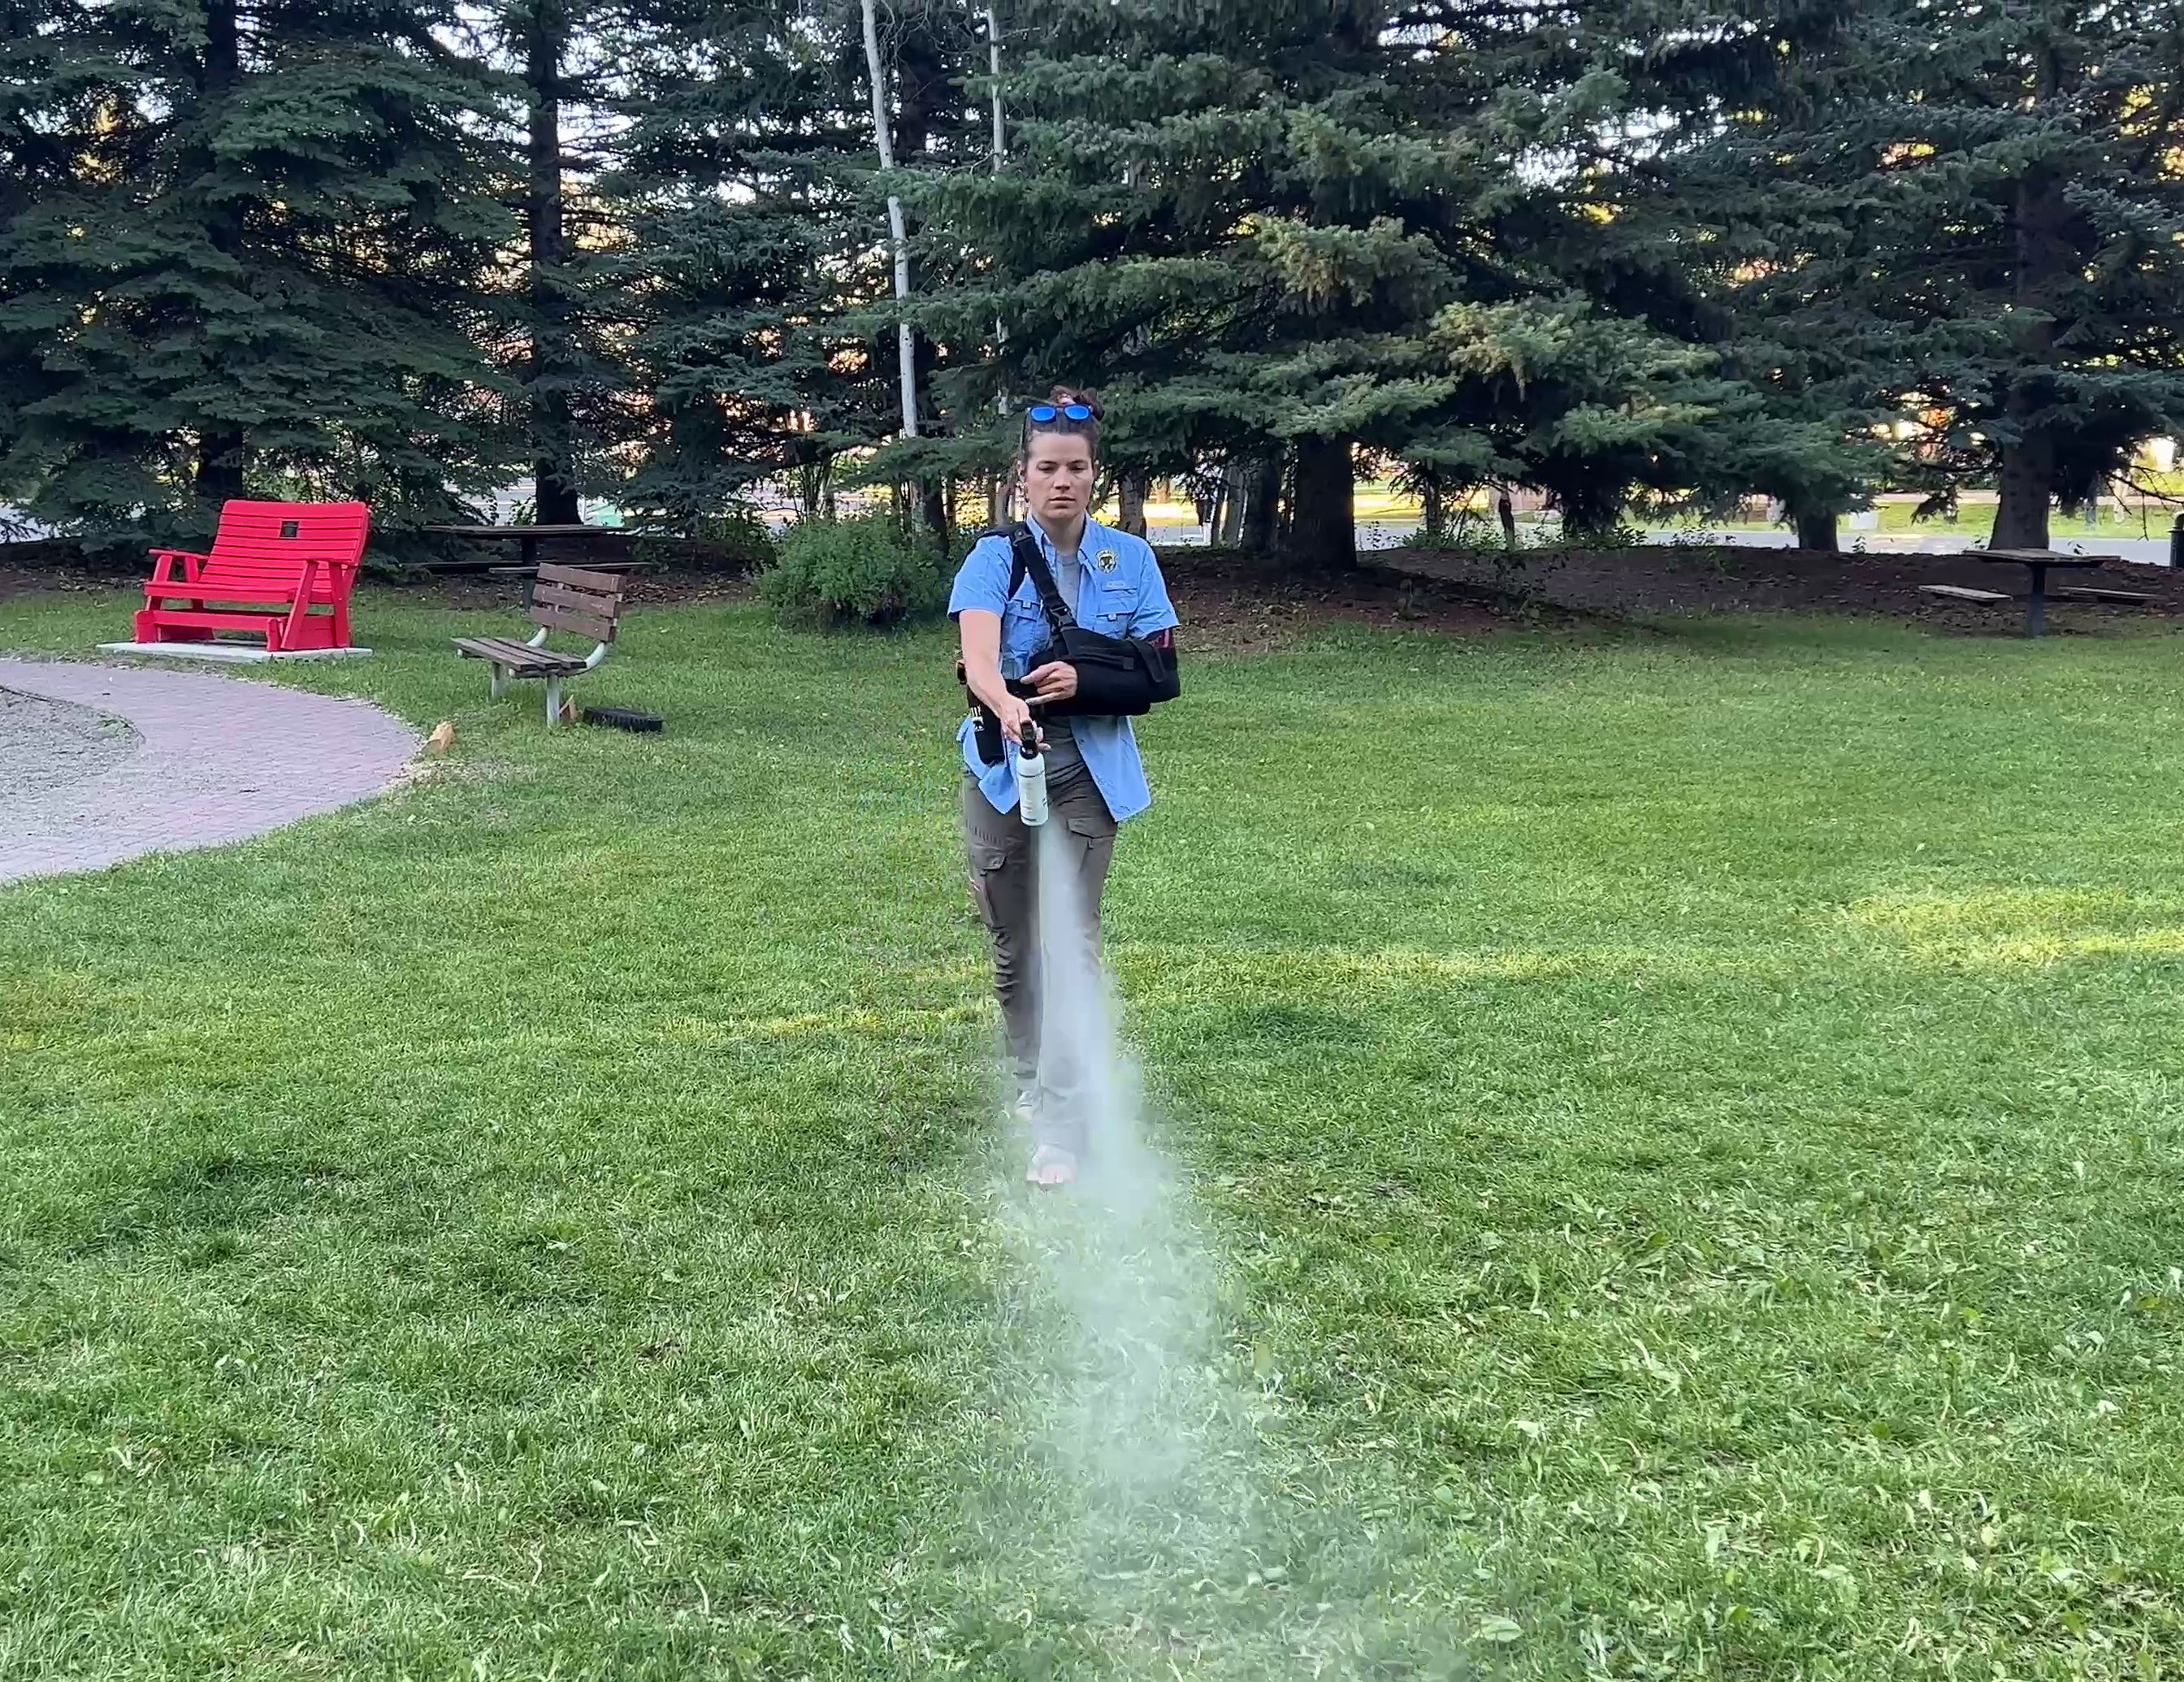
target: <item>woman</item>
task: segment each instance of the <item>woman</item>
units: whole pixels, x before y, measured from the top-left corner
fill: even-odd
[[[1045,1188],[1073,1181],[1085,1146],[1081,1076],[1040,1059],[1035,834],[1017,816],[1013,745],[1042,744],[1051,815],[1049,822],[1077,879],[1092,946],[1096,951],[1100,905],[1117,827],[1150,804],[1130,719],[1082,716],[1034,721],[1037,709],[1076,694],[1076,669],[1061,660],[1032,666],[1053,636],[1030,577],[1012,584],[1012,549],[1007,537],[989,534],[970,553],[956,578],[949,610],[958,624],[967,685],[981,705],[999,719],[1005,745],[991,762],[981,756],[975,713],[959,732],[967,770],[961,799],[973,894],[989,934],[1019,1115],[1032,1125],[1036,1147],[1026,1178]],[[1152,549],[1143,540],[1089,519],[1097,467],[1100,408],[1092,394],[1056,387],[1050,401],[1027,409],[1018,467],[1030,514],[1028,526],[1078,623],[1112,636],[1167,639],[1178,622]],[[1012,678],[1035,691],[1028,701],[1010,691]]]

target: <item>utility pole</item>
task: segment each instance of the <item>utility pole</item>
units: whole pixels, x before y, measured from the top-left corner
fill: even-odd
[[[883,174],[891,175],[895,165],[887,114],[883,69],[877,29],[876,0],[862,0],[862,24],[872,93],[872,105],[876,145]],[[918,435],[914,340],[912,328],[905,317],[897,324],[903,435],[914,437]],[[890,191],[887,199],[894,257],[894,288],[899,305],[907,301],[911,292],[910,264],[904,213],[899,195]]]

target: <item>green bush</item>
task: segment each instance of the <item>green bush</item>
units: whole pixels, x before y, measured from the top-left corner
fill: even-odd
[[[757,574],[777,560],[778,547],[762,515],[755,507],[741,504],[722,512],[702,516],[693,523],[691,547],[704,570],[741,575]]]
[[[883,627],[938,613],[945,604],[950,578],[946,563],[937,545],[922,535],[907,534],[886,514],[875,514],[833,521],[807,518],[798,522],[778,541],[779,562],[760,574],[760,596],[787,623]]]

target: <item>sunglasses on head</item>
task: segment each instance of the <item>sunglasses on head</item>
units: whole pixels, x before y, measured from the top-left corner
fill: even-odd
[[[1032,405],[1025,412],[1028,420],[1033,423],[1047,424],[1064,418],[1073,422],[1085,422],[1097,418],[1097,410],[1079,402],[1062,404],[1042,404]]]

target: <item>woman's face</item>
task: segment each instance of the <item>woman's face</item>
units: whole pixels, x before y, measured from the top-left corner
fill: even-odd
[[[1034,432],[1027,446],[1023,477],[1028,506],[1034,516],[1050,526],[1068,525],[1088,512],[1095,477],[1094,460],[1088,440],[1080,435],[1060,432]]]

